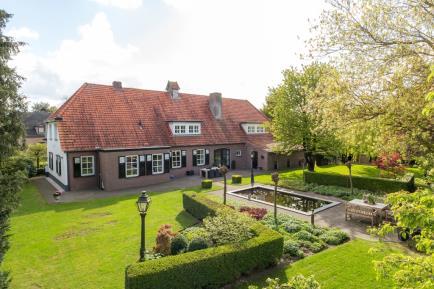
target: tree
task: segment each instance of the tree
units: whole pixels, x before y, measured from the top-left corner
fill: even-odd
[[[327,83],[329,76],[335,74],[334,69],[327,65],[315,63],[304,67],[300,70],[292,68],[283,71],[283,80],[281,84],[275,88],[271,89],[267,98],[267,108],[272,118],[270,125],[271,131],[279,144],[277,150],[288,153],[297,150],[302,150],[307,164],[310,171],[314,170],[316,155],[339,155],[340,146],[334,135],[335,132],[322,127],[323,117],[321,102],[329,97],[329,91],[323,87]]]
[[[369,231],[383,238],[385,236],[398,230],[402,230],[415,241],[417,250],[428,255],[426,256],[421,255],[416,257],[411,255],[393,254],[387,256],[381,261],[376,261],[374,264],[378,278],[386,277],[394,279],[395,288],[406,288],[410,289],[433,288],[434,284],[434,274],[433,270],[434,266],[434,194],[429,188],[423,190],[419,190],[414,193],[402,192],[387,195],[387,203],[390,204],[396,224],[386,223],[382,225],[379,229],[374,228]]]
[[[330,0],[331,7],[323,12],[317,25],[312,26],[314,36],[309,42],[312,57],[326,57],[337,69],[342,78],[347,84],[345,93],[334,95],[323,109],[329,111],[328,118],[329,124],[342,132],[342,137],[352,148],[363,147],[370,153],[378,154],[382,152],[389,153],[397,151],[408,160],[434,151],[433,133],[434,123],[432,116],[421,114],[429,99],[424,97],[433,89],[433,80],[425,81],[430,71],[429,66],[434,62],[434,37],[433,33],[434,21],[434,5],[433,1],[417,0],[402,0],[398,1],[378,0],[360,0],[356,1],[338,0]]]
[[[15,69],[9,67],[8,64],[12,56],[19,52],[19,47],[22,43],[14,41],[14,39],[2,34],[11,15],[0,9],[0,108],[0,208],[0,265],[9,246],[7,233],[9,226],[9,217],[13,209],[17,206],[18,200],[17,194],[20,190],[25,178],[23,171],[24,168],[11,157],[16,151],[19,146],[19,141],[24,135],[22,116],[25,109],[24,97],[18,93],[22,78],[16,73]],[[9,283],[9,278],[7,272],[0,271],[0,288],[7,288]]]
[[[27,155],[33,160],[36,166],[36,168],[40,168],[40,162],[46,162],[47,158],[47,148],[46,144],[42,143],[34,143],[36,144],[32,144],[28,145],[27,151]]]
[[[55,106],[51,106],[49,103],[45,102],[37,102],[32,105],[32,111],[36,112],[38,111],[49,112],[51,113],[56,111],[57,109],[57,107]]]

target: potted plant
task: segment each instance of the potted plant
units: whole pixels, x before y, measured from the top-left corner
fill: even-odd
[[[55,191],[57,192],[53,193],[53,196],[56,201],[58,201],[59,200],[61,195],[62,195],[62,192],[60,191]]]

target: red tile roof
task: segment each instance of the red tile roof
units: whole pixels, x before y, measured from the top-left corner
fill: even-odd
[[[223,118],[219,120],[214,118],[209,108],[208,96],[180,93],[180,99],[171,99],[168,93],[164,91],[156,91],[128,88],[116,89],[111,86],[85,83],[55,112],[50,116],[49,120],[53,120],[57,116],[61,116],[62,120],[58,121],[58,127],[62,150],[67,151],[93,150],[97,148],[106,149],[120,149],[162,146],[179,146],[225,144],[246,143],[249,138],[255,140],[255,136],[247,136],[241,127],[242,122],[254,122],[261,123],[267,121],[266,117],[247,100],[223,98],[222,104]],[[169,121],[201,121],[201,136],[173,136],[169,127]],[[271,134],[257,138],[259,139],[266,138],[268,143],[271,138]]]

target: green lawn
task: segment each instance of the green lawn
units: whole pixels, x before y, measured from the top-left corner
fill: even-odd
[[[11,289],[21,289],[51,288],[74,289],[83,288],[90,289],[123,288],[125,266],[137,260],[140,246],[140,220],[135,203],[137,196],[114,197],[83,202],[63,204],[46,204],[39,194],[35,186],[27,184],[22,193],[22,204],[11,219],[11,247],[5,257],[4,269],[11,270],[12,278]],[[173,225],[175,230],[187,227],[198,221],[182,209],[182,190],[168,192],[156,193],[150,193],[152,201],[146,221],[146,239],[148,251],[154,246],[157,228],[162,224],[168,223]],[[200,188],[187,189],[201,192]]]
[[[356,288],[371,289],[377,289],[392,288],[390,280],[376,280],[376,275],[373,269],[372,260],[380,260],[389,253],[406,251],[403,247],[395,244],[366,241],[358,238],[343,245],[338,246],[298,261],[287,267],[282,269],[274,269],[265,276],[257,277],[237,287],[245,289],[251,284],[260,286],[265,285],[265,281],[267,277],[278,278],[282,281],[286,281],[291,277],[298,274],[302,274],[306,276],[314,275],[315,279],[320,283],[322,289],[352,289]],[[371,247],[376,249],[374,254],[367,253]]]

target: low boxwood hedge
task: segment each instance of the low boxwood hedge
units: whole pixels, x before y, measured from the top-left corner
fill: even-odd
[[[202,180],[201,185],[202,188],[204,189],[208,189],[212,188],[212,180],[205,179],[207,180]]]
[[[232,175],[232,184],[241,184],[242,182],[242,176],[240,175]]]
[[[252,228],[256,236],[241,244],[231,244],[199,250],[178,255],[169,256],[158,259],[132,264],[126,268],[125,289],[171,289],[175,288],[180,289],[219,288],[234,281],[242,275],[250,272],[255,269],[262,269],[274,265],[281,258],[283,249],[283,237],[278,233],[257,222]],[[223,205],[214,202],[196,194],[184,194],[184,208],[199,219],[203,219],[205,216],[215,214],[215,210]]]
[[[394,192],[402,190],[410,191],[411,192],[415,191],[414,176],[407,176],[405,181],[399,180],[380,178],[353,176],[352,179],[354,187],[360,189],[364,189],[375,192],[386,192],[384,193]],[[314,183],[320,185],[325,185],[346,187],[350,186],[349,180],[349,176],[336,174],[323,173],[304,171],[304,178],[305,182],[310,183]]]

